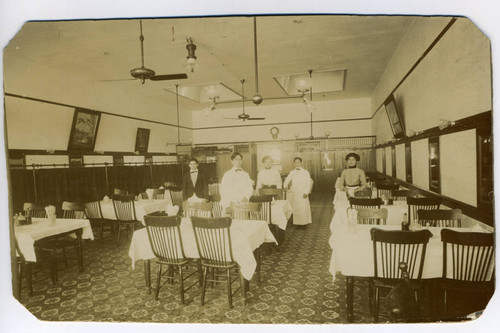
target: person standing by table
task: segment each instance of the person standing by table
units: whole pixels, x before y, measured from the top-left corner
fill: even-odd
[[[289,173],[284,182],[284,188],[287,189],[291,181],[291,203],[293,210],[293,224],[304,227],[312,222],[311,209],[310,210],[309,194],[311,191],[311,180],[312,180],[308,171],[302,168],[302,158],[298,157],[294,157],[294,169]]]
[[[185,174],[183,178],[183,185],[182,187],[184,200],[194,197],[201,198],[205,198],[207,193],[207,182],[205,177],[203,173],[198,170],[199,163],[196,158],[189,158],[188,165],[190,169],[190,172]]]
[[[270,156],[267,155],[263,157],[262,162],[264,166],[264,169],[261,169],[258,174],[256,186],[256,190],[259,190],[261,188],[273,188],[282,189],[282,181],[281,176],[278,170],[272,168],[272,164],[273,160]]]
[[[244,202],[249,200],[253,193],[253,186],[252,181],[247,172],[243,171],[241,167],[243,158],[241,154],[235,151],[231,156],[231,160],[232,168],[225,173],[221,181],[220,188],[220,196],[221,198],[220,203],[224,210],[230,206],[231,202]]]
[[[367,183],[365,173],[363,170],[357,167],[357,163],[360,159],[359,155],[355,153],[350,153],[346,155],[345,159],[347,162],[347,169],[344,169],[341,174],[339,184],[339,189],[342,191],[348,191],[352,190],[354,193],[365,190],[367,187]]]

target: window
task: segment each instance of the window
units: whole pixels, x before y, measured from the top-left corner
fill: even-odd
[[[429,138],[429,185],[430,190],[437,193],[440,193],[440,175],[439,152],[439,137]]]
[[[411,185],[412,181],[412,174],[411,155],[411,142],[407,142],[405,145],[405,160],[406,178],[406,182],[410,183]]]
[[[486,207],[491,208],[494,199],[493,196],[493,146],[491,128],[477,129],[477,139],[478,147],[477,151],[478,157],[477,156],[478,166],[477,168],[478,172],[478,207]]]

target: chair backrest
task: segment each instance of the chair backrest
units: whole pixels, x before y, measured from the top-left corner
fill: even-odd
[[[354,193],[354,197],[359,198],[363,198],[368,199],[372,198],[372,189],[370,188],[366,188],[365,190],[359,191]]]
[[[209,195],[216,195],[220,194],[219,187],[220,187],[220,183],[211,183],[209,184],[208,185],[208,191]]]
[[[381,225],[386,225],[386,221],[387,219],[388,213],[387,209],[383,208],[381,209],[357,209],[357,222],[358,224]]]
[[[391,195],[393,200],[398,201],[402,201],[406,202],[407,201],[407,197],[411,196],[412,192],[409,190],[393,190]]]
[[[462,213],[461,209],[445,210],[424,210],[420,209],[417,213],[418,213],[418,223],[424,226],[439,227],[461,227]]]
[[[192,202],[184,201],[182,205],[184,217],[198,216],[199,217],[212,217],[212,213],[213,203],[209,202]]]
[[[373,245],[374,271],[374,277],[384,279],[399,279],[402,277],[399,268],[399,264],[403,262],[407,263],[408,269],[408,274],[410,279],[420,279],[422,275],[422,270],[425,258],[427,244],[432,234],[429,230],[412,231],[388,230],[383,230],[376,228],[371,228],[371,237]]]
[[[202,264],[214,266],[226,266],[229,264],[234,262],[232,251],[230,227],[233,221],[229,217],[215,218],[206,218],[193,216],[191,219],[198,251]]]
[[[359,198],[350,197],[349,200],[351,208],[360,209],[379,209],[382,204],[382,199],[378,198],[371,199]]]
[[[181,189],[177,188],[172,188],[170,189],[170,193],[172,204],[172,205],[176,205],[180,207],[182,207],[183,199],[183,193]]]
[[[136,220],[135,206],[134,201],[134,195],[132,194],[130,195],[117,195],[113,196],[113,204],[117,220],[122,221],[131,221]]]
[[[259,195],[263,195],[270,196],[275,198],[275,200],[283,200],[284,198],[283,189],[271,188],[260,188],[259,191]]]
[[[91,202],[85,203],[85,215],[90,219],[103,219],[101,206],[100,201],[95,201]]]
[[[165,191],[165,189],[154,189],[153,198],[155,200],[160,200],[164,199]]]
[[[261,215],[262,207],[262,203],[258,202],[240,202],[236,203],[232,202],[231,205],[231,216],[233,219],[244,220],[265,220]]]
[[[31,213],[31,216],[37,218],[47,218],[47,215],[44,207],[41,205],[34,204],[29,202],[25,202],[23,205],[23,210],[25,214],[28,209],[30,209]]]
[[[183,248],[180,226],[181,222],[181,217],[177,216],[159,216],[145,215],[144,219],[152,251],[156,257],[160,259],[160,261],[168,263],[177,263],[178,261],[186,259]]]
[[[408,211],[408,217],[410,223],[418,223],[418,210],[438,210],[441,203],[441,198],[419,198],[407,197]]]
[[[208,195],[208,200],[213,204],[212,209],[212,216],[215,217],[222,217],[224,216],[223,212],[223,208],[220,203],[221,198],[219,194]]]
[[[377,189],[377,197],[381,199],[383,195],[384,196],[388,199],[392,199],[392,192],[397,190],[399,189],[399,185],[398,184],[380,183],[376,183],[375,186]]]
[[[443,278],[465,281],[489,281],[493,279],[494,275],[494,233],[459,232],[448,229],[441,229],[441,239],[443,243]]]
[[[66,219],[84,219],[85,217],[85,211],[84,213],[85,208],[81,204],[73,202],[69,202],[65,201],[62,204],[63,218]]]
[[[264,195],[260,195],[258,196],[251,196],[250,201],[250,202],[257,203],[261,203],[261,208],[260,217],[263,221],[264,220],[270,224],[271,224],[271,220],[272,216],[271,212],[272,206],[272,196]]]

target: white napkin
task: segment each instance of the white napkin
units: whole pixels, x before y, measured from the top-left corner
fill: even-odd
[[[163,190],[164,188],[165,190],[164,186],[160,186],[159,189]]]
[[[50,206],[46,206],[45,209],[47,216],[52,223],[55,223],[56,219],[56,210],[55,206],[49,205]]]
[[[108,202],[111,200],[106,194],[103,199],[103,202],[107,203]]]
[[[151,201],[155,198],[153,198],[154,193],[154,189],[148,188],[147,190],[146,188],[146,193],[148,197],[149,201]]]
[[[179,206],[175,205],[176,206],[168,205],[166,208],[166,212],[168,216],[173,216],[177,215],[179,210]]]
[[[197,194],[193,194],[193,196],[187,199],[189,200],[186,201],[191,202],[204,202],[205,200],[201,198],[199,198],[195,195]]]

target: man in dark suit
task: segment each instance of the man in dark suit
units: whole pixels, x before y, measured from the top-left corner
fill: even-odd
[[[195,158],[190,158],[188,162],[190,172],[186,173],[183,178],[183,196],[185,201],[190,198],[194,195],[199,198],[205,198],[207,190],[207,182],[204,175],[198,171],[199,161]]]

